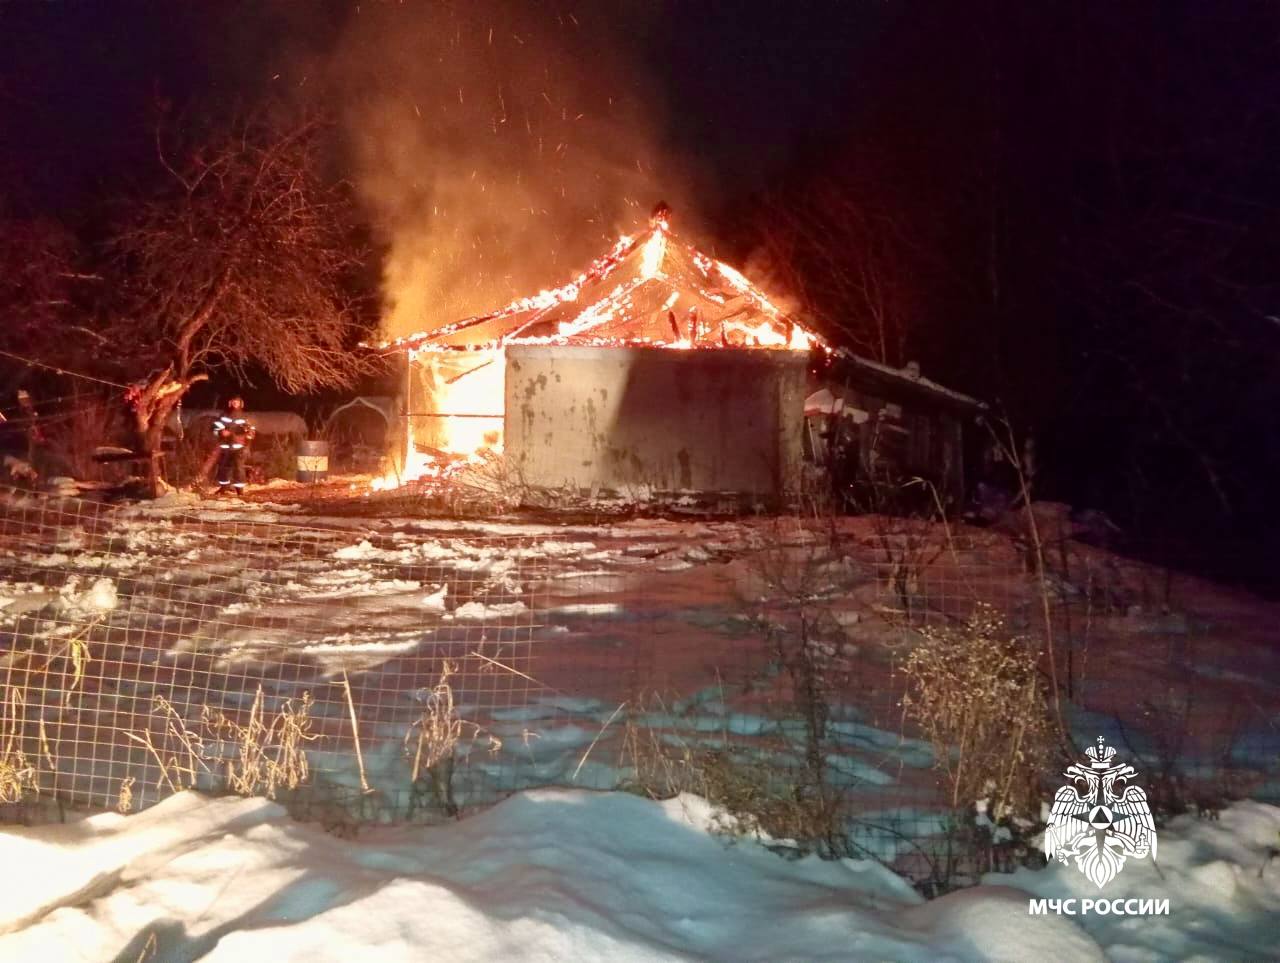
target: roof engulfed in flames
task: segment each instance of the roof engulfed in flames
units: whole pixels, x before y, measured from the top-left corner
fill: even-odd
[[[649,345],[678,348],[737,346],[804,350],[824,342],[785,315],[741,273],[681,242],[669,230],[669,209],[659,204],[647,230],[637,236],[622,236],[611,250],[570,283],[517,300],[495,312],[381,344],[388,351],[420,351],[497,347],[508,344]]]

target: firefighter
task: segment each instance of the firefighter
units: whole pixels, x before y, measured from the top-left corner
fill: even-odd
[[[245,486],[245,465],[249,446],[256,434],[255,426],[245,417],[243,398],[233,397],[228,401],[226,412],[213,422],[213,432],[219,446],[217,469],[218,495],[233,490],[237,494],[242,492]]]

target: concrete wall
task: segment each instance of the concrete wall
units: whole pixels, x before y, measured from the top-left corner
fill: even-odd
[[[773,496],[797,489],[800,474],[807,353],[776,350],[738,349],[677,350],[661,348],[508,346],[505,385],[505,449],[509,461],[532,486],[624,489],[646,484],[656,491],[749,492]]]

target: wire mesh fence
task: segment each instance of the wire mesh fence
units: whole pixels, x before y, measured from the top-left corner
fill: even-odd
[[[450,755],[478,750],[492,757],[441,786],[441,792],[480,798],[516,783],[523,756],[503,744],[494,725],[504,714],[529,705],[539,687],[528,670],[542,627],[527,594],[535,580],[521,540],[497,538],[402,543],[394,537],[352,540],[345,531],[283,524],[262,513],[140,515],[91,503],[10,497],[0,518],[0,561],[6,586],[2,770],[11,800],[24,789],[72,803],[137,809],[185,786],[273,793],[308,786],[316,796],[362,795],[377,780],[386,812],[411,810],[419,790],[430,795],[432,739],[450,741]],[[398,770],[417,763],[419,785]],[[441,797],[438,808],[457,806],[455,799]]]
[[[137,811],[182,788],[269,795],[331,825],[448,818],[528,787],[555,785],[706,795],[773,836],[815,840],[823,852],[881,859],[928,887],[1031,856],[1021,838],[1005,838],[983,817],[1013,773],[956,773],[993,758],[979,736],[1005,719],[985,680],[1007,677],[994,661],[956,662],[956,653],[1045,652],[1034,665],[1037,688],[1080,746],[1101,735],[1136,764],[1157,805],[1210,812],[1234,796],[1280,797],[1280,720],[1273,611],[1264,603],[1072,541],[1043,538],[1045,567],[1024,536],[896,519],[686,521],[658,519],[617,524],[499,524],[400,517],[295,517],[272,506],[176,499],[121,506],[0,492],[0,816],[36,821],[67,805]],[[943,706],[981,707],[974,729],[932,726],[903,700],[920,681],[909,660],[931,639],[951,675],[930,677]],[[1042,777],[1030,757],[1016,762],[1033,781]]]

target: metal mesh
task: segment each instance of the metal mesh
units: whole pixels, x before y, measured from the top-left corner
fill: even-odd
[[[535,703],[542,690],[529,671],[546,628],[538,622],[537,573],[522,539],[462,537],[421,541],[398,531],[359,539],[340,529],[285,524],[264,513],[131,511],[82,502],[10,496],[0,517],[0,571],[6,584],[3,729],[13,778],[46,796],[80,804],[142,808],[180,787],[286,791],[292,781],[307,786],[307,799],[351,798],[377,786],[378,803],[361,809],[382,819],[434,801],[437,811],[491,798],[522,781],[517,771],[530,763],[504,718]],[[476,757],[434,793],[429,738],[450,742],[450,759]],[[296,779],[304,756],[309,772]]]
[[[182,788],[274,795],[301,814],[340,824],[449,817],[527,787],[562,785],[651,793],[699,792],[801,833],[819,779],[818,802],[836,807],[830,850],[882,859],[921,882],[954,873],[959,825],[971,871],[998,864],[994,853],[973,855],[973,800],[953,800],[939,781],[934,748],[903,711],[903,659],[930,627],[961,627],[978,611],[994,612],[1010,635],[1051,652],[1065,720],[1080,745],[1102,735],[1139,766],[1151,791],[1208,809],[1233,796],[1279,797],[1280,701],[1273,690],[1275,639],[1263,604],[1088,546],[1047,541],[1043,575],[1024,537],[872,517],[817,524],[761,520],[502,525],[405,517],[301,518],[269,506],[168,501],[134,507],[0,492],[0,787],[7,819],[47,819],[54,803],[137,811]]]

